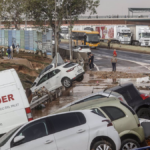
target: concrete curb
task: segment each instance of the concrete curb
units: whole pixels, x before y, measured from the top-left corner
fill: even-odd
[[[150,54],[150,48],[148,47],[134,46],[130,45],[116,44],[110,44],[110,49],[115,49],[127,51],[134,52],[142,53],[146,54]],[[100,47],[104,48],[108,48],[108,43],[101,42],[100,45]]]

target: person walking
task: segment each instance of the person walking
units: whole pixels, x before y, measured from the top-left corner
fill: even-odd
[[[11,50],[9,45],[7,51],[8,55],[8,59],[11,59]]]
[[[91,55],[89,55],[89,67],[91,71],[92,68],[91,63],[92,65],[91,60]]]
[[[18,43],[16,46],[16,51],[18,55],[19,53],[19,49],[20,47]]]
[[[117,60],[116,55],[112,55],[114,56],[111,58],[112,67],[112,71],[116,72],[116,68]]]
[[[10,47],[11,53],[11,59],[13,59],[13,46]]]
[[[91,67],[94,68],[94,56],[91,52]]]

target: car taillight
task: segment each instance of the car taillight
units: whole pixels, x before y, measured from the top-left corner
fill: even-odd
[[[82,48],[78,49],[81,50],[82,50]]]
[[[32,121],[33,119],[31,112],[30,107],[26,108],[25,107],[27,117],[28,119],[28,121]]]
[[[142,124],[138,124],[138,127],[142,126],[140,125]]]
[[[117,98],[121,101],[123,101],[123,99],[121,97]]]
[[[143,100],[144,100],[150,97],[150,96],[146,94],[142,94],[140,95]]]
[[[108,122],[107,127],[112,126],[113,126],[113,125],[110,120],[104,120],[101,122],[107,122],[107,124]]]
[[[70,72],[74,70],[75,66],[74,68],[72,68],[66,71],[66,72]]]

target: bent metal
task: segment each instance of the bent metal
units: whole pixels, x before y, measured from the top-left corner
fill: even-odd
[[[0,105],[2,103],[6,103],[16,99],[13,98],[13,94],[10,94],[6,96],[2,96],[0,99]]]

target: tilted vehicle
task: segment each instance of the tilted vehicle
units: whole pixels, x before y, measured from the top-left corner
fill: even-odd
[[[89,109],[93,110],[93,112],[101,116],[111,120],[115,128],[118,132],[121,139],[121,150],[132,149],[140,147],[140,144],[143,144],[145,139],[143,128],[140,124],[137,116],[133,109],[124,103],[119,100],[118,98],[112,97],[110,98],[101,98],[96,100],[90,101],[85,102],[81,103],[71,106],[68,107],[55,112],[53,113],[68,112],[66,111],[80,110]]]
[[[33,120],[31,112],[29,103],[25,93],[24,89],[16,71],[13,69],[8,69],[10,70],[1,71],[0,74],[0,136],[4,134],[10,130],[29,121]]]
[[[61,108],[60,109],[60,110],[70,106],[74,106],[73,105],[89,101],[92,101],[97,99],[104,98],[115,97],[127,104],[123,96],[118,93],[105,90],[97,93],[95,93],[91,94],[83,98],[72,102],[66,105]]]
[[[128,104],[128,105],[132,107],[137,114],[139,118],[141,118],[150,119],[150,100],[149,96],[146,96],[140,93],[132,83],[128,83],[128,84],[121,85],[108,89],[109,91],[113,91],[118,93],[122,95]]]
[[[12,130],[5,135],[0,139],[0,150],[95,150],[99,149],[104,150],[119,150],[121,143],[118,133],[114,128],[109,120],[98,115],[94,113],[90,110],[84,110],[82,111],[76,111],[70,112],[54,115],[44,117],[33,121],[22,126],[16,128]]]
[[[44,86],[48,91],[51,91],[61,87],[62,85],[67,88],[71,87],[74,80],[75,81],[79,81],[79,82],[83,80],[84,76],[84,71],[83,67],[76,63],[75,63],[69,62],[71,63],[66,63],[57,67],[54,66],[54,64],[47,66],[40,74],[36,79],[33,84],[31,90],[33,93],[36,89],[37,90]]]

